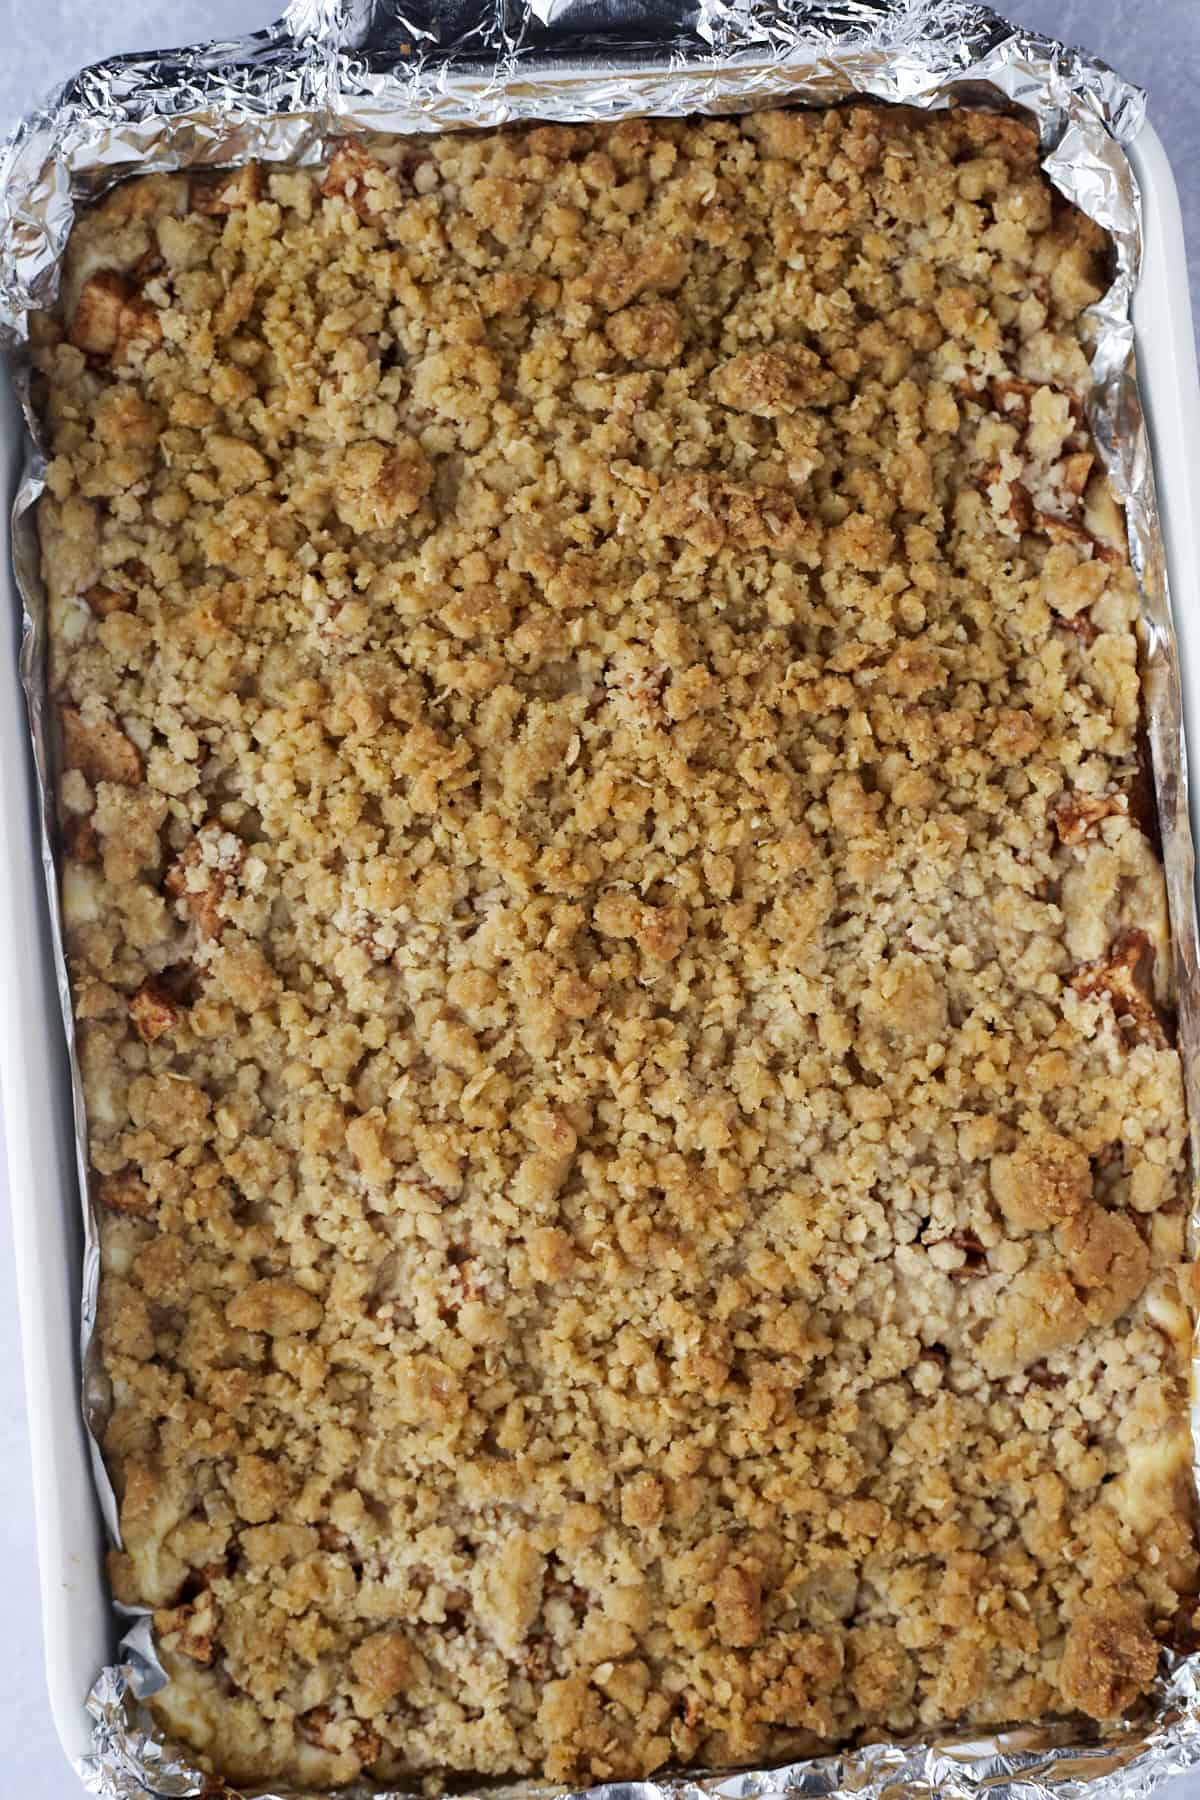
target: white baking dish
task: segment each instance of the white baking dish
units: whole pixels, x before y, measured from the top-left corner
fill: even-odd
[[[93,1679],[114,1650],[115,1631],[104,1580],[102,1532],[79,1405],[79,1309],[82,1239],[65,1047],[49,939],[30,747],[17,667],[20,603],[10,578],[10,627],[0,640],[0,769],[0,839],[8,853],[0,859],[0,1073],[13,1212],[37,1520],[47,1676],[52,1713],[64,1750],[73,1761],[86,1753],[90,1735],[84,1700]],[[1138,353],[1164,525],[1171,590],[1179,631],[1187,728],[1194,744],[1200,741],[1200,474],[1194,447],[1200,440],[1200,393],[1180,211],[1174,178],[1157,134],[1147,125],[1130,152],[1144,200],[1145,265],[1135,309]],[[11,394],[0,396],[0,447],[10,494],[16,489],[21,452],[21,420]],[[9,568],[7,507],[0,528],[3,567]]]

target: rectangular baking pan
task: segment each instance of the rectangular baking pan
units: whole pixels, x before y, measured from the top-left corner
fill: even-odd
[[[11,573],[8,505],[0,521],[9,603],[7,628],[0,638],[0,886],[0,1076],[13,1220],[32,1459],[47,1681],[52,1715],[65,1753],[73,1763],[89,1751],[90,1731],[84,1700],[99,1669],[114,1658],[114,1625],[103,1566],[103,1531],[80,1409],[79,1339],[83,1241],[66,1050],[49,933],[32,756],[18,668],[21,604]],[[1200,745],[1200,469],[1194,451],[1200,440],[1200,391],[1181,217],[1175,180],[1157,133],[1147,124],[1129,149],[1143,201],[1145,263],[1133,309],[1140,381],[1150,434],[1180,653],[1187,733]],[[9,383],[0,397],[0,447],[10,502],[20,476],[24,426]],[[1193,833],[1200,820],[1193,789]]]

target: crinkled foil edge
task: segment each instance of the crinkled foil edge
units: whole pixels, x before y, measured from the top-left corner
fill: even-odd
[[[20,667],[34,747],[42,825],[41,851],[71,1074],[85,1237],[81,1338],[84,1415],[90,1427],[102,1419],[106,1394],[92,1348],[99,1274],[98,1235],[88,1193],[84,1113],[59,912],[44,674],[46,617],[34,515],[46,471],[28,398],[23,348],[28,311],[51,303],[77,205],[128,173],[257,159],[314,163],[342,131],[434,131],[531,119],[573,120],[746,111],[769,103],[832,104],[855,95],[931,108],[957,101],[1023,108],[1040,124],[1044,168],[1061,191],[1109,232],[1116,251],[1112,288],[1092,310],[1090,424],[1125,512],[1142,599],[1144,688],[1170,912],[1194,1170],[1200,1170],[1200,973],[1179,664],[1148,438],[1136,384],[1131,307],[1141,259],[1141,207],[1126,149],[1144,122],[1144,96],[1096,60],[1006,23],[971,0],[695,0],[598,0],[452,0],[438,12],[402,11],[396,0],[294,0],[282,21],[247,39],[96,64],[51,95],[0,148],[0,339],[8,348],[29,431],[30,453],[13,508],[14,566],[23,607]],[[609,1784],[589,1790],[589,1800],[767,1800],[774,1795],[1019,1800],[1139,1800],[1200,1761],[1200,1654],[1172,1657],[1144,1717],[1085,1729],[1076,1721],[1016,1727],[1006,1733],[877,1744],[779,1768]],[[87,1701],[94,1744],[77,1768],[86,1790],[113,1800],[235,1794],[159,1733],[144,1702],[165,1680],[145,1614],[122,1637],[119,1662],[101,1672]],[[115,1497],[89,1429],[99,1503],[112,1539],[119,1542]],[[494,1800],[526,1800],[567,1790],[526,1782],[487,1785]],[[293,1790],[252,1789],[239,1800],[299,1800]],[[359,1788],[384,1800],[412,1800],[404,1790]],[[1200,1483],[1200,1422],[1194,1421],[1197,1487]],[[1191,1250],[1200,1242],[1200,1213],[1192,1211]]]

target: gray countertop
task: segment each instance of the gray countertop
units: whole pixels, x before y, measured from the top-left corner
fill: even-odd
[[[4,1571],[4,1598],[0,1605],[8,1673],[0,1683],[0,1800],[65,1800],[82,1792],[61,1755],[50,1719],[43,1685],[35,1561],[35,1539],[16,1316],[16,1284],[11,1254],[6,1165],[0,1155],[0,1481],[0,1566]],[[1149,92],[1149,111],[1174,165],[1187,229],[1193,297],[1200,295],[1200,111],[1195,87],[1200,76],[1200,0],[1011,0],[1007,16],[1068,41],[1086,45]],[[192,0],[186,8],[169,0],[114,0],[87,6],[75,0],[0,0],[0,131],[49,86],[83,64],[114,53],[246,32],[263,26],[279,10],[264,0]],[[1171,1800],[1200,1800],[1200,1776],[1175,1786]]]

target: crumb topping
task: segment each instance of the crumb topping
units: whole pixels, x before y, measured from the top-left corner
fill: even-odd
[[[575,1783],[793,1756],[861,1734],[1127,1708],[1145,1689],[1197,1571],[1188,1489],[1184,1114],[1162,872],[1140,816],[1138,602],[1119,513],[1087,437],[1083,312],[1106,285],[1104,238],[1043,179],[1034,131],[1007,118],[864,109],[540,128],[339,147],[324,172],[265,167],[126,183],[78,223],[60,313],[35,321],[35,362],[51,454],[41,518],[61,748],[62,890],[103,1249],[100,1334],[113,1400],[103,1448],[122,1504],[114,1592],[153,1608],[170,1682],[151,1702],[162,1721],[228,1778],[324,1785],[407,1773],[538,1774]]]

